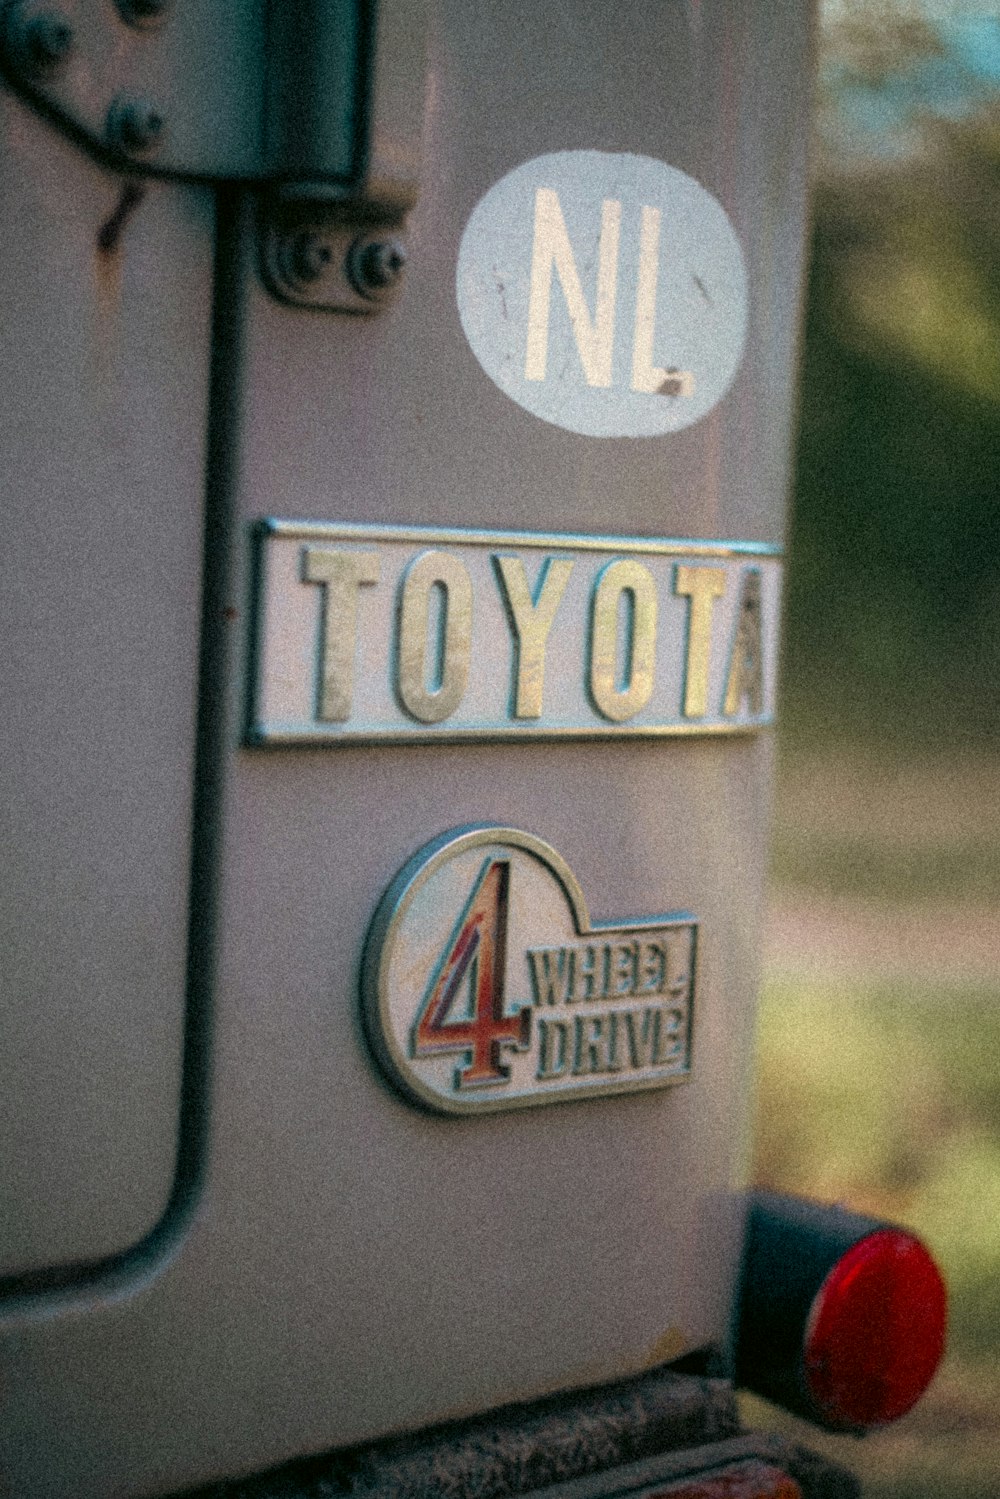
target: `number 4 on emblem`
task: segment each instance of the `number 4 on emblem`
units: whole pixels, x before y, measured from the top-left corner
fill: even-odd
[[[500,1059],[505,1046],[525,1050],[530,1043],[531,1011],[527,1004],[514,1016],[503,1015],[510,874],[510,862],[494,859],[486,863],[440,962],[413,1031],[412,1052],[415,1057],[464,1052],[470,1060],[456,1070],[455,1083],[457,1089],[484,1087],[507,1082],[511,1068]],[[449,1018],[463,990],[471,995],[470,1012],[463,1018]]]

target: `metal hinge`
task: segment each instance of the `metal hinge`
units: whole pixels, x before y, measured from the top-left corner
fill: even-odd
[[[233,0],[221,7],[216,0],[7,0],[0,16],[0,46],[6,78],[73,138],[114,165],[140,174],[253,184],[261,189],[261,261],[265,280],[276,295],[303,305],[359,312],[374,311],[395,293],[405,259],[405,216],[416,201],[424,110],[428,0]]]

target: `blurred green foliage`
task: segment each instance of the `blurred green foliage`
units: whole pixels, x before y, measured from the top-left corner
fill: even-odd
[[[892,741],[899,747],[982,741],[1000,729],[1000,225],[1000,110],[962,121],[934,123],[919,157],[825,181],[816,188],[813,260],[807,308],[783,682],[786,729],[798,740]]]
[[[989,1499],[1000,1491],[1000,1017],[994,985],[924,978],[919,955],[893,969],[861,944],[862,929],[883,927],[886,944],[901,913],[919,917],[931,933],[940,906],[966,910],[970,935],[980,913],[994,911],[1000,886],[995,774],[972,773],[990,763],[1000,718],[1000,15],[959,0],[824,0],[827,25],[821,78],[812,264],[808,293],[784,648],[781,781],[774,873],[786,896],[830,902],[852,947],[846,908],[855,909],[854,964],[825,967],[822,947],[792,982],[784,969],[766,984],[760,1016],[755,1181],[834,1202],[911,1226],[933,1247],[950,1287],[949,1357],[927,1395],[903,1421],[863,1441],[828,1437],[748,1398],[746,1420],[778,1425],[861,1474],[867,1499]],[[973,810],[954,806],[959,784]]]
[[[809,836],[809,831],[793,828],[779,818],[772,849],[771,876],[783,884],[801,886],[829,895],[849,894],[853,899],[863,901],[908,901],[941,898],[987,901],[995,898],[1000,886],[1000,850],[991,827],[984,829],[982,840],[945,847],[888,848],[876,841],[863,841],[849,832],[839,838]]]

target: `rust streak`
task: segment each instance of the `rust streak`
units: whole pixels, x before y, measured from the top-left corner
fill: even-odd
[[[100,254],[107,256],[114,254],[118,247],[127,221],[142,201],[146,192],[145,186],[135,181],[128,181],[124,186],[117,205],[111,214],[100,227],[97,238],[97,247]]]

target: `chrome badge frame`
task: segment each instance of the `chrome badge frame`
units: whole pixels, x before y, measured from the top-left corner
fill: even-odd
[[[536,836],[511,828],[477,825],[447,832],[419,851],[390,884],[375,912],[366,941],[361,974],[362,1015],[370,1047],[384,1074],[409,1100],[441,1113],[466,1115],[667,1086],[687,1079],[690,1069],[697,922],[688,912],[593,924],[577,880],[560,854]]]
[[[253,745],[646,737],[757,731],[773,719],[780,603],[780,550],[763,543],[667,540],[265,520],[257,528],[256,630],[248,738]]]

